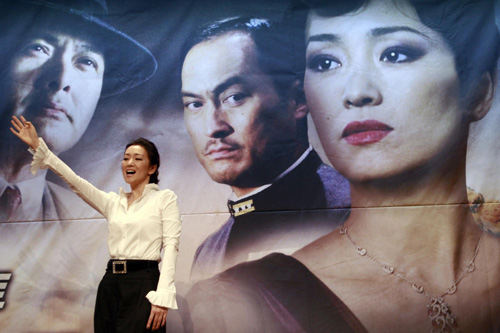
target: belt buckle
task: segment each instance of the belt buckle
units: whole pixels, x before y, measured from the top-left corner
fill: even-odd
[[[113,274],[126,274],[127,272],[127,262],[125,261],[113,261],[112,264]],[[121,270],[117,270],[116,265],[123,265],[123,269]]]

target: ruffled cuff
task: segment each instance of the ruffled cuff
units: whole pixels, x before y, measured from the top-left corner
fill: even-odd
[[[31,171],[33,175],[36,175],[37,170],[40,169],[46,169],[49,167],[45,164],[45,160],[48,156],[50,152],[50,151],[43,139],[40,136],[39,141],[39,145],[35,152],[30,147],[29,151],[35,156],[33,156],[33,160],[31,164]]]
[[[175,292],[165,291],[150,291],[146,296],[150,303],[155,305],[172,309],[177,309],[176,294]]]

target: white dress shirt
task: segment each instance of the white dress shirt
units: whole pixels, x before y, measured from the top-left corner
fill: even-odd
[[[63,162],[49,150],[42,138],[39,138],[39,146],[34,154],[31,171],[35,173],[40,168],[49,168],[65,181],[74,192],[99,212],[107,219],[109,231],[108,242],[109,251],[112,259],[132,259],[160,261],[162,247],[164,252],[160,277],[156,291],[150,291],[146,296],[151,303],[160,306],[176,309],[177,305],[175,297],[176,291],[174,283],[175,275],[175,267],[178,251],[181,222],[176,195],[170,190],[160,190],[156,184],[147,184],[141,197],[137,199],[128,208],[127,193],[120,189],[120,193],[101,191],[85,180],[78,176]]]

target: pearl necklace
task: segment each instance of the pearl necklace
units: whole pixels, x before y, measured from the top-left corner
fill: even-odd
[[[427,313],[431,321],[432,327],[431,332],[435,333],[440,332],[459,332],[459,329],[456,317],[452,312],[450,306],[444,302],[444,297],[455,293],[461,280],[469,273],[473,272],[475,268],[474,262],[477,256],[484,232],[482,233],[477,244],[473,255],[459,276],[451,286],[442,294],[435,296],[428,294],[422,286],[407,279],[404,274],[397,271],[395,266],[386,264],[370,254],[366,249],[358,245],[351,237],[345,224],[339,229],[341,235],[345,235],[354,246],[357,254],[367,258],[379,265],[385,273],[393,276],[411,285],[412,290],[424,296],[430,300],[431,304],[426,305]]]

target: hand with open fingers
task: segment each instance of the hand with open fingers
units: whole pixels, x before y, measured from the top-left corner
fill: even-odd
[[[153,331],[157,330],[166,325],[166,320],[168,309],[168,308],[157,306],[152,304],[151,308],[151,312],[148,320],[146,328],[148,329],[152,329]]]
[[[14,134],[35,151],[38,147],[39,143],[39,138],[35,126],[31,122],[26,120],[23,116],[20,116],[20,119],[15,116],[12,116],[11,123],[13,127],[10,127],[11,132]]]

